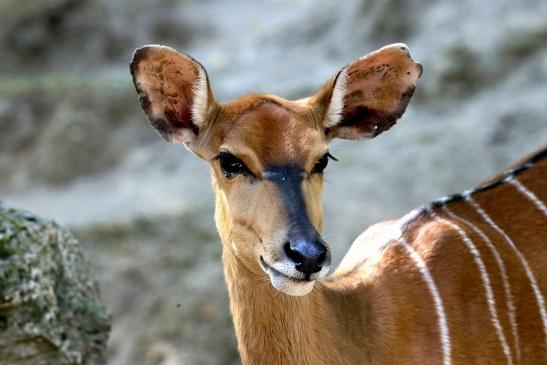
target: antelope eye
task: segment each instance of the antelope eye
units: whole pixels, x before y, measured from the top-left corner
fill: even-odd
[[[322,173],[327,166],[328,164],[328,154],[325,154],[318,160],[314,166],[313,171],[315,173]]]
[[[330,158],[336,161],[337,159],[329,153],[328,152],[320,158],[315,164],[312,172],[315,173],[322,173],[327,166],[328,164],[329,158]]]
[[[215,158],[219,160],[220,166],[222,170],[225,177],[228,178],[238,174],[246,174],[244,175],[250,174],[250,172],[243,162],[239,159],[233,155],[227,152],[222,152]]]

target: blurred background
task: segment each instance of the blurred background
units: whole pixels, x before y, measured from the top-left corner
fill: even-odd
[[[355,237],[373,222],[402,215],[415,206],[441,196],[464,190],[547,142],[547,3],[543,0],[450,1],[406,0],[272,0],[264,1],[178,0],[47,0],[37,1],[1,0],[0,5],[0,199],[11,205],[31,210],[71,228],[82,243],[100,281],[102,297],[113,314],[113,329],[109,346],[108,365],[238,364],[238,359],[220,261],[220,246],[213,220],[213,199],[208,166],[181,147],[164,143],[149,126],[140,110],[127,67],[134,49],[149,42],[169,45],[194,56],[207,68],[216,98],[224,102],[252,91],[272,92],[291,99],[310,95],[347,62],[391,42],[405,42],[425,69],[410,107],[395,128],[368,142],[335,142],[331,151],[340,160],[328,167],[324,195],[326,234],[338,262]]]

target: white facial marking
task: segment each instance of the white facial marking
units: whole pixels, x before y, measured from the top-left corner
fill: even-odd
[[[296,269],[294,262],[284,259],[276,259],[274,260],[261,258],[261,267],[264,272],[268,274],[273,287],[286,294],[294,296],[302,296],[310,293],[314,286],[315,281],[324,277],[327,275],[330,269],[330,265],[322,265],[321,270],[310,275],[309,280],[305,280],[305,275]],[[273,236],[273,242],[282,242],[286,241],[286,233],[279,233]]]
[[[508,364],[512,365],[512,356],[510,350],[497,314],[496,304],[491,285],[490,278],[483,260],[482,259],[480,252],[466,233],[461,227],[454,223],[437,215],[432,210],[430,213],[432,217],[440,222],[449,226],[456,231],[472,255],[475,263],[479,270],[482,282],[485,289],[486,299],[492,323],[495,329],[503,351],[506,357],[507,363]]]
[[[512,185],[521,193],[527,197],[547,218],[547,208],[543,202],[532,192],[525,187],[522,183],[515,178],[515,179],[511,180],[510,183]]]
[[[488,236],[473,223],[464,218],[457,215],[450,210],[447,206],[443,206],[443,209],[450,217],[459,221],[471,228],[474,232],[480,236],[492,253],[496,261],[497,265],[502,277],[507,308],[512,333],[514,340],[514,344],[517,361],[520,361],[521,356],[520,353],[520,341],[518,333],[515,308],[509,280],[506,272],[505,265],[501,256]]]
[[[281,261],[276,261],[272,263],[267,263],[270,267],[288,277],[300,280],[303,280],[305,277],[304,273],[296,269],[294,262],[283,260],[279,260]],[[325,277],[328,273],[330,269],[330,265],[322,265],[321,270],[318,272],[311,274],[310,277],[311,280],[316,280]]]
[[[545,346],[547,351],[547,312],[545,308],[545,301],[543,296],[539,289],[535,276],[521,252],[517,249],[512,240],[490,217],[471,197],[467,197],[466,200],[479,214],[482,218],[500,234],[512,249],[521,262],[524,268],[533,290],[539,310],[540,316],[542,320],[545,339]]]
[[[270,280],[274,288],[286,294],[293,296],[303,296],[309,294],[312,290],[316,281],[309,281],[297,280],[291,279],[284,275],[282,275],[270,269],[269,268],[268,273]]]

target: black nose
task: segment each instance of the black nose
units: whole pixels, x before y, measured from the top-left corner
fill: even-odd
[[[319,241],[298,240],[294,242],[287,242],[284,246],[284,250],[287,256],[296,264],[295,268],[299,271],[305,274],[306,279],[309,279],[311,274],[318,272],[322,269],[322,265],[326,259],[327,251],[327,247]]]

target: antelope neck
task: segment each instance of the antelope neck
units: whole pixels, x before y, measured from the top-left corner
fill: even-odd
[[[294,297],[283,294],[274,289],[265,275],[261,277],[247,269],[242,261],[238,259],[232,251],[224,245],[223,254],[224,271],[230,299],[230,305],[240,353],[244,364],[289,363],[311,363],[310,354],[326,359],[339,352],[329,335],[342,326],[337,320],[332,301],[328,299],[328,289],[318,282],[311,294],[301,297]]]

